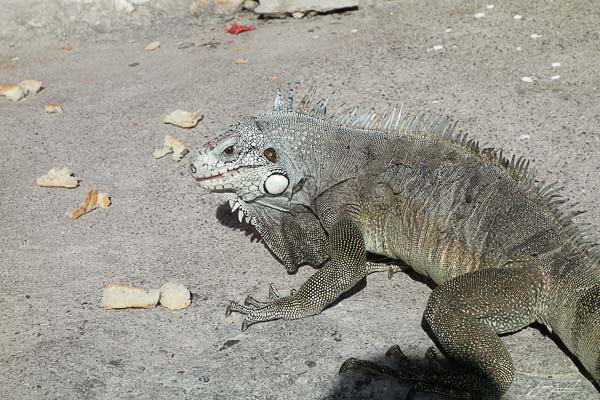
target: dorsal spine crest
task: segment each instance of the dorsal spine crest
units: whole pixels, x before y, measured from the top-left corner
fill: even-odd
[[[527,185],[542,198],[558,220],[565,228],[573,242],[582,247],[595,262],[600,262],[600,246],[589,238],[588,233],[572,220],[585,211],[575,209],[576,204],[563,207],[569,200],[560,193],[564,187],[559,187],[557,182],[547,184],[536,180],[530,168],[531,163],[528,159],[514,155],[509,158],[505,157],[502,150],[491,147],[480,148],[478,140],[468,138],[467,134],[456,130],[457,123],[446,115],[428,112],[421,110],[413,114],[403,115],[403,105],[389,105],[379,114],[373,107],[359,115],[359,106],[349,107],[341,104],[331,116],[326,114],[329,98],[316,99],[316,87],[311,87],[295,110],[293,104],[293,89],[288,92],[287,111],[311,116],[340,127],[380,131],[392,134],[413,135],[424,135],[441,138],[461,146],[470,152],[505,169],[515,179]],[[273,111],[283,111],[283,97],[279,89],[273,107]]]

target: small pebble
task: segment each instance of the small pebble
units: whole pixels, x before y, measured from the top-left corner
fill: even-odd
[[[493,4],[489,4],[485,6],[487,7],[485,8],[490,9],[494,9],[495,6]]]
[[[513,16],[514,21],[515,20],[521,20],[523,18],[522,15],[517,15],[519,14]]]
[[[534,78],[529,76],[525,76],[527,77],[522,77],[521,79],[523,82],[532,83],[534,82]]]
[[[531,34],[530,37],[530,38],[535,39],[542,37],[542,35],[537,34],[533,33],[535,34]]]
[[[557,68],[561,66],[560,62],[554,62],[550,65],[554,68]]]
[[[560,75],[554,75],[549,79],[553,80],[557,80],[560,79]]]
[[[525,140],[530,139],[530,135],[528,134],[524,134],[519,136],[519,140]]]
[[[20,58],[19,57],[15,57],[10,60],[14,62],[20,60]]]
[[[485,13],[481,12],[482,13],[478,13],[474,15],[474,17],[480,19],[478,18],[483,18],[485,15]]]
[[[353,33],[357,33],[358,31],[358,29],[353,29],[349,32]]]
[[[516,49],[516,51],[522,51],[522,47],[521,46],[517,46]]]
[[[448,28],[444,31],[447,33],[449,33],[453,31],[453,29],[452,28]]]
[[[156,50],[160,48],[160,42],[158,41],[154,42],[152,42],[145,46],[144,50],[148,51],[152,51]]]
[[[195,46],[195,44],[196,43],[187,41],[185,42],[181,42],[177,44],[177,49],[185,49],[190,48]]]
[[[259,6],[259,3],[256,1],[252,0],[248,0],[244,2],[243,7],[247,10],[252,11]]]
[[[435,45],[434,47],[433,45],[433,50],[436,51],[442,50],[443,49],[443,45]]]

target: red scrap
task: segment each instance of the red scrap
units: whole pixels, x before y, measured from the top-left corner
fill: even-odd
[[[236,35],[242,32],[255,30],[256,29],[254,26],[233,24],[232,26],[225,25],[225,29],[228,33]]]

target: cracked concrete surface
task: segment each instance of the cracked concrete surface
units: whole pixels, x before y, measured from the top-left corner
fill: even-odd
[[[236,36],[225,34],[221,20],[192,25],[187,19],[173,19],[148,27],[64,39],[42,34],[36,41],[0,41],[0,81],[6,83],[35,78],[44,81],[44,90],[15,104],[0,97],[0,252],[0,399],[323,399],[399,399],[409,389],[390,380],[353,373],[337,377],[338,366],[349,356],[378,360],[391,344],[399,343],[409,356],[421,357],[432,343],[421,327],[421,316],[431,287],[409,274],[376,275],[319,316],[297,321],[277,321],[255,325],[241,334],[241,315],[224,316],[227,300],[266,296],[269,282],[286,291],[299,286],[313,272],[309,266],[290,277],[259,240],[229,213],[225,198],[199,190],[187,174],[187,161],[153,160],[151,154],[169,133],[194,149],[239,117],[269,110],[276,88],[292,87],[301,93],[313,84],[323,96],[333,94],[348,104],[384,106],[390,102],[402,102],[408,111],[423,108],[445,111],[460,121],[460,128],[479,140],[530,157],[540,179],[560,180],[566,194],[590,211],[578,220],[600,225],[598,160],[600,155],[600,77],[597,66],[600,10],[595,0],[571,2],[503,2],[488,9],[484,3],[396,1],[364,7],[355,12],[297,20],[252,20],[258,29]],[[533,327],[504,337],[518,371],[508,399],[598,399],[598,391],[550,336]],[[171,279],[186,283],[195,296],[191,307],[178,313],[164,309],[107,311],[99,308],[103,285],[122,282],[156,288]],[[93,185],[112,196],[113,204],[108,210],[97,210],[73,222],[65,216]],[[53,167],[69,166],[82,181],[79,189],[46,189],[35,186],[35,179]],[[161,123],[163,116],[176,109],[199,110],[206,116],[194,130],[184,130]],[[63,115],[44,114],[44,103],[62,103]],[[161,40],[161,49],[148,53],[143,47],[153,40]],[[177,49],[179,42],[195,42],[195,46]],[[249,64],[233,64],[238,58],[247,58]]]

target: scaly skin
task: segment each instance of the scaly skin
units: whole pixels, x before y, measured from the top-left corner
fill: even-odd
[[[498,335],[515,331],[538,320],[556,333],[596,382],[600,383],[600,274],[593,248],[577,230],[569,215],[557,208],[560,201],[550,187],[535,186],[523,159],[509,161],[492,149],[479,150],[477,143],[454,134],[447,120],[420,115],[402,119],[395,108],[379,116],[372,114],[325,117],[325,102],[303,101],[299,111],[293,111],[291,95],[285,111],[279,94],[272,113],[242,120],[203,148],[189,168],[202,188],[233,193],[230,203],[253,226],[290,273],[303,263],[323,267],[295,292],[283,298],[271,289],[271,300],[262,301],[249,297],[245,305],[232,301],[226,311],[245,314],[243,329],[254,323],[276,319],[297,319],[317,314],[368,274],[383,269],[366,261],[367,251],[401,260],[439,285],[432,293],[423,316],[442,351],[463,369],[446,371],[434,366],[435,374],[413,366],[397,372],[365,361],[349,359],[341,369],[367,367],[414,384],[416,389],[467,398],[498,398],[509,389],[515,371],[510,356]]]

